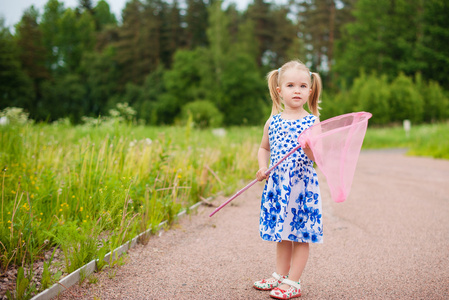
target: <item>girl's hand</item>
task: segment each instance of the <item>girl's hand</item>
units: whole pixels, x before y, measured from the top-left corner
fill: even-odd
[[[267,168],[265,167],[263,167],[259,169],[256,174],[256,177],[258,181],[261,181],[268,178],[268,175],[265,175],[265,173],[267,170]]]
[[[307,155],[310,160],[315,161],[315,159],[312,151],[309,145],[307,144],[309,143],[306,143],[303,148],[304,153]]]

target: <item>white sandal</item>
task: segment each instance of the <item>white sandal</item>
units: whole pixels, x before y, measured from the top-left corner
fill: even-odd
[[[270,293],[270,297],[277,299],[284,299],[282,300],[295,298],[301,296],[301,290],[300,281],[296,282],[289,279],[284,279],[281,284],[286,284],[290,286],[291,287],[287,290],[283,290],[277,287],[273,289]]]
[[[272,275],[272,278],[268,279],[264,279],[256,282],[254,283],[253,287],[259,290],[263,290],[266,291],[271,290],[279,286],[287,277],[288,276],[284,276],[277,274],[275,271]]]

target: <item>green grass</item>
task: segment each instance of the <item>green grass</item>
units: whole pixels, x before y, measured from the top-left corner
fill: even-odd
[[[71,271],[95,257],[103,246],[113,249],[146,229],[155,229],[162,220],[173,221],[179,211],[207,197],[222,191],[226,194],[230,194],[247,180],[253,177],[257,169],[257,151],[261,136],[261,128],[229,128],[225,137],[215,136],[211,130],[198,130],[187,127],[149,127],[118,124],[100,127],[28,124],[21,126],[0,127],[0,154],[2,195],[0,217],[0,267],[2,272],[10,266],[26,265],[41,257],[44,251],[55,245],[61,247],[65,255],[65,270]]]
[[[425,156],[436,158],[449,159],[449,123],[439,123],[437,124],[429,124],[414,126],[413,125],[408,136],[406,134],[403,128],[400,126],[381,128],[369,128],[367,132],[363,145],[364,150],[365,149],[398,148],[408,148],[408,155]]]

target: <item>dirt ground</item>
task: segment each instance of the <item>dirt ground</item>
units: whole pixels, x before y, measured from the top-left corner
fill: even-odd
[[[349,199],[342,203],[333,203],[324,178],[319,171],[323,207],[324,229],[324,244],[311,245],[309,260],[302,279],[302,299],[449,299],[449,161],[426,158],[408,157],[399,151],[363,151],[360,157]],[[61,295],[59,299],[270,299],[268,293],[252,289],[252,282],[271,275],[275,268],[275,244],[261,240],[258,231],[260,200],[263,184],[257,184],[211,218],[207,216],[214,210],[210,207],[201,207],[189,216],[182,217],[172,229],[165,231],[158,237],[152,237],[146,246],[139,245],[128,252],[126,264],[113,270],[107,270],[95,275],[99,280],[93,284],[86,281],[80,286],[74,286]],[[221,197],[214,200],[217,205],[224,202],[227,198]]]

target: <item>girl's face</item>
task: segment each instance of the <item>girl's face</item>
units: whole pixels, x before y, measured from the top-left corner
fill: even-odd
[[[280,86],[276,88],[283,100],[284,105],[286,109],[293,109],[302,108],[305,103],[307,103],[309,96],[311,92],[311,80],[309,72],[303,70],[299,70],[295,68],[290,68],[283,72],[280,79]]]

